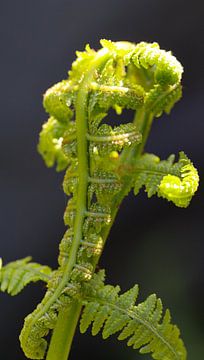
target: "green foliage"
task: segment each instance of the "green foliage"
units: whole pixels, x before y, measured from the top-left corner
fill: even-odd
[[[181,99],[182,93],[182,89],[180,84],[177,84],[172,86],[168,86],[164,89],[161,85],[155,85],[153,89],[150,90],[147,94],[145,104],[146,109],[151,111],[154,115],[156,117],[157,117],[161,116],[163,112],[169,114],[171,110],[177,101]]]
[[[47,90],[44,96],[43,104],[45,109],[50,115],[51,116],[55,118],[60,122],[65,124],[66,125],[72,117],[73,115],[71,108],[70,108],[73,102],[74,98],[74,89],[71,85],[69,81],[65,80],[53,86],[53,87]]]
[[[154,66],[154,76],[155,82],[157,82],[163,86],[167,85],[172,85],[181,81],[181,77],[183,70],[181,65],[171,53],[160,49],[157,43],[148,44],[144,42],[142,42],[136,46],[133,56],[133,62],[138,68],[142,67],[146,69],[152,69]]]
[[[1,284],[0,290],[3,292],[9,292],[7,293],[13,296],[16,295],[23,290],[23,288],[31,282],[36,282],[40,280],[47,283],[49,281],[51,273],[51,269],[47,266],[43,266],[37,263],[31,262],[31,257],[26,257],[26,258],[8,263],[8,264],[0,268],[0,286]]]
[[[197,171],[191,162],[182,151],[181,153],[180,151],[178,163],[174,163],[175,156],[171,155],[167,160],[160,161],[158,157],[152,154],[143,154],[134,164],[133,170],[135,174],[134,192],[136,196],[141,188],[144,184],[148,197],[156,194],[172,202],[179,207],[187,207],[189,204],[191,199],[198,187],[199,178]]]
[[[162,320],[162,305],[161,300],[152,295],[139,305],[135,305],[138,291],[137,286],[122,295],[118,295],[119,288],[103,284],[103,273],[93,275],[119,207],[124,198],[133,187],[136,195],[143,185],[149,197],[155,194],[174,202],[177,206],[186,207],[197,189],[198,183],[198,174],[189,159],[181,152],[178,162],[174,164],[174,155],[162,162],[156,155],[144,153],[144,149],[154,117],[159,117],[164,112],[169,113],[174,105],[181,97],[182,88],[180,83],[183,70],[182,66],[171,53],[160,49],[158,44],[119,42],[101,40],[102,49],[95,51],[87,45],[84,52],[77,52],[77,57],[68,73],[68,78],[48,89],[45,94],[43,104],[50,118],[43,126],[40,136],[38,150],[48,167],[57,164],[57,170],[66,170],[63,185],[64,192],[70,197],[64,214],[64,221],[67,229],[59,245],[58,268],[53,272],[40,265],[29,263],[27,259],[6,265],[1,272],[1,289],[14,294],[30,281],[41,280],[47,281],[47,290],[41,302],[32,313],[27,316],[20,336],[21,346],[26,356],[31,359],[44,359],[47,347],[47,335],[53,330],[53,339],[64,337],[47,356],[47,360],[59,360],[66,351],[61,348],[65,342],[70,343],[74,324],[66,324],[67,331],[59,336],[60,324],[80,315],[72,314],[72,305],[81,301],[85,306],[81,322],[82,333],[93,322],[92,331],[94,335],[103,327],[103,338],[121,330],[119,339],[130,337],[128,344],[144,353],[150,352],[153,358],[167,360],[175,359],[183,360],[187,357],[177,328],[171,324],[168,310]],[[110,108],[123,118],[123,109],[135,110],[133,121],[115,126],[106,121]]]
[[[136,285],[131,289],[121,295],[118,294],[120,290],[119,286],[114,287],[110,285],[104,285],[104,272],[100,271],[99,273],[94,275],[93,279],[86,285],[84,285],[84,308],[80,323],[80,329],[83,334],[92,323],[92,335],[96,335],[102,328],[102,336],[104,340],[111,335],[120,332],[118,336],[118,340],[124,340],[128,338],[128,346],[132,346],[135,349],[140,349],[141,354],[151,353],[153,359],[161,360],[186,359],[186,351],[182,341],[179,337],[180,334],[178,328],[170,323],[170,313],[167,309],[162,317],[162,301],[153,294],[144,301],[135,306],[138,295],[138,286]]]
[[[65,155],[62,150],[62,146],[63,136],[66,130],[66,124],[62,123],[61,123],[53,117],[50,117],[48,121],[43,125],[43,128],[40,134],[40,139],[39,143],[38,148],[39,153],[41,154],[45,162],[48,167],[52,167],[54,164],[56,160],[57,163],[57,169],[58,171],[62,170],[67,167],[68,163],[67,159]]]
[[[198,187],[199,179],[198,173],[192,163],[186,161],[187,164],[182,167],[180,173],[180,178],[176,176],[168,174],[162,180],[159,186],[158,194],[163,197],[172,202],[176,205],[180,207],[187,207],[189,204]]]

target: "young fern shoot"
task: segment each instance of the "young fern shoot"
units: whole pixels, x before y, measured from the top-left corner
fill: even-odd
[[[162,360],[186,360],[186,351],[177,327],[170,322],[170,314],[167,309],[162,315],[162,301],[153,294],[140,304],[135,304],[138,293],[138,285],[119,296],[120,287],[104,284],[105,274],[102,270],[97,273],[96,268],[119,207],[124,197],[133,189],[136,196],[143,185],[149,198],[156,194],[180,207],[187,207],[197,189],[199,179],[197,171],[186,155],[181,151],[177,163],[173,154],[166,160],[161,160],[156,155],[145,153],[144,147],[150,131],[153,119],[161,116],[163,112],[169,113],[176,102],[180,99],[182,90],[181,84],[182,66],[171,53],[160,49],[157,43],[147,43],[113,42],[101,39],[102,48],[96,52],[87,45],[84,52],[77,52],[77,58],[68,74],[68,78],[50,88],[44,95],[44,106],[50,117],[41,130],[38,149],[48,167],[56,164],[58,172],[66,169],[63,184],[64,193],[69,196],[64,218],[67,229],[59,246],[58,269],[52,271],[49,267],[29,262],[29,258],[10,263],[2,268],[0,274],[1,290],[15,296],[30,281],[44,280],[47,284],[47,290],[45,296],[33,312],[27,316],[20,337],[21,346],[28,359],[67,360],[75,330],[81,313],[80,329],[83,334],[92,323],[92,334],[96,335],[102,328],[103,339],[119,332],[118,340],[128,339],[128,344],[142,353],[150,353],[153,359]],[[123,109],[132,109],[135,113],[132,122],[115,126],[106,125],[106,118],[111,107],[122,118]],[[52,336],[48,349],[46,337],[51,330]]]

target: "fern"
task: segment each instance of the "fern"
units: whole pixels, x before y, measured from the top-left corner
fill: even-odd
[[[182,95],[182,89],[180,84],[175,84],[177,85],[168,86],[164,89],[161,85],[155,85],[153,89],[150,90],[147,94],[145,104],[147,110],[151,111],[154,115],[156,117],[157,117],[161,116],[163,112],[166,112],[168,115],[177,101],[179,101]]]
[[[144,184],[148,197],[150,197],[155,194],[173,202],[177,207],[187,207],[189,204],[191,199],[198,187],[198,182],[199,180],[197,171],[191,162],[182,151],[181,153],[180,151],[178,163],[174,163],[175,156],[171,155],[167,160],[160,161],[158,157],[152,154],[144,154],[134,165],[134,170],[136,174],[134,186],[134,192],[136,196],[141,188]]]
[[[198,183],[199,179],[197,171],[191,162],[187,162],[187,164],[182,167],[180,173],[180,178],[176,176],[168,174],[169,175],[164,176],[159,186],[158,194],[163,197],[170,201],[174,202],[174,204],[180,207],[187,207],[189,204],[198,187]]]
[[[186,207],[197,189],[199,180],[197,172],[190,160],[181,152],[178,162],[174,163],[174,155],[162,161],[155,155],[145,153],[144,149],[154,117],[160,117],[163,112],[169,113],[181,96],[182,91],[181,80],[183,67],[171,53],[160,49],[158,44],[101,41],[102,48],[96,52],[87,45],[84,52],[78,52],[66,79],[53,86],[45,92],[43,102],[46,111],[49,115],[47,122],[43,125],[39,140],[38,150],[48,167],[56,165],[57,171],[65,170],[63,189],[68,198],[64,219],[67,229],[59,245],[58,268],[52,272],[49,268],[29,262],[28,258],[6,265],[1,271],[1,289],[15,295],[30,281],[42,280],[47,282],[47,290],[43,299],[33,312],[26,317],[20,336],[21,347],[28,358],[33,359],[66,360],[69,353],[73,335],[81,312],[81,304],[85,304],[81,325],[82,332],[93,322],[92,332],[96,335],[103,326],[103,338],[121,330],[119,339],[131,337],[128,343],[142,352],[150,352],[155,359],[186,359],[185,350],[176,327],[171,325],[168,311],[161,318],[162,302],[153,295],[139,305],[135,305],[138,290],[137,286],[122,295],[118,295],[119,288],[103,284],[103,273],[94,274],[105,244],[119,207],[125,196],[134,188],[135,195],[143,185],[149,197],[155,194],[168,200],[181,207]],[[130,109],[135,112],[133,121],[125,124],[121,121],[118,126],[108,125],[107,118],[110,108],[123,118],[123,109]],[[53,331],[51,342],[47,353],[47,335]]]
[[[154,294],[150,295],[146,300],[138,305],[135,305],[138,295],[138,284],[131,289],[121,295],[118,294],[120,290],[119,286],[114,287],[110,285],[104,285],[104,272],[100,271],[99,273],[94,275],[93,279],[88,284],[84,286],[83,302],[85,306],[80,323],[80,329],[83,334],[92,323],[92,335],[96,335],[102,328],[102,337],[105,339],[114,334],[120,332],[118,339],[123,340],[128,339],[128,346],[132,346],[135,349],[140,349],[141,354],[151,353],[153,359],[161,360],[186,359],[186,351],[182,341],[179,337],[180,333],[177,327],[170,323],[170,315],[169,310],[166,310],[162,318],[162,312],[163,308],[161,300]]]
[[[13,296],[16,295],[23,290],[23,288],[31,282],[41,281],[48,282],[50,278],[51,273],[51,269],[47,266],[43,266],[37,263],[31,262],[31,257],[26,257],[26,258],[8,263],[8,264],[2,267],[2,263],[1,262],[0,277],[0,286],[1,284],[0,290],[3,292],[9,292],[7,293]]]

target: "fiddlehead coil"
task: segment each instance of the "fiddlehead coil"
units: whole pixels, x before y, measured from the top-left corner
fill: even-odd
[[[160,161],[158,157],[152,154],[143,154],[134,164],[132,168],[134,185],[134,192],[136,196],[143,185],[149,198],[150,197],[155,194],[173,202],[177,207],[187,207],[189,204],[198,187],[199,179],[198,172],[191,162],[183,152],[180,152],[179,157],[179,161],[174,163],[175,155],[170,155],[168,159]]]

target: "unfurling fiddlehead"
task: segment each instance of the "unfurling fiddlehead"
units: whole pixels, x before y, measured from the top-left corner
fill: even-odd
[[[132,336],[128,343],[135,348],[142,347],[141,352],[151,352],[154,359],[170,360],[174,359],[185,360],[186,353],[177,328],[169,323],[170,319],[167,311],[161,323],[162,304],[154,294],[138,306],[134,305],[137,293],[136,286],[126,294],[118,296],[118,289],[103,284],[100,275],[93,275],[119,206],[125,195],[133,188],[136,195],[144,184],[149,197],[156,194],[174,202],[177,206],[186,207],[197,189],[198,183],[198,173],[186,156],[181,152],[178,163],[173,163],[174,157],[170,156],[168,160],[162,162],[155,155],[143,153],[144,147],[154,117],[158,117],[164,112],[168,113],[181,96],[181,84],[182,66],[171,53],[160,49],[158,44],[141,43],[137,45],[127,42],[114,42],[101,40],[102,48],[97,52],[87,46],[85,52],[77,52],[77,60],[73,63],[68,79],[56,84],[45,93],[44,106],[50,117],[41,132],[38,149],[48,167],[57,164],[57,170],[66,169],[63,185],[64,192],[70,197],[63,218],[68,228],[59,246],[58,269],[49,274],[46,294],[33,313],[27,316],[20,338],[21,345],[27,357],[31,359],[43,359],[47,348],[46,337],[50,330],[57,328],[64,312],[71,312],[73,303],[86,304],[81,323],[82,333],[92,320],[94,335],[104,324],[103,337],[107,336],[123,329],[120,339]],[[125,108],[136,112],[133,122],[116,126],[111,126],[105,123],[108,112],[112,107],[119,116]],[[2,282],[2,290],[14,291],[8,283],[10,275],[7,276],[7,286]],[[21,287],[30,281],[38,279],[30,276]],[[47,359],[53,359],[48,352]],[[78,306],[78,316],[81,310]],[[59,360],[59,354],[55,359]]]
[[[144,184],[149,198],[156,193],[166,199],[173,202],[177,207],[187,207],[198,187],[198,183],[199,179],[197,170],[183,152],[180,152],[178,162],[174,163],[175,156],[171,155],[166,161],[162,161],[156,156],[152,154],[144,154],[134,164],[135,177],[134,192],[136,196],[140,189]]]

